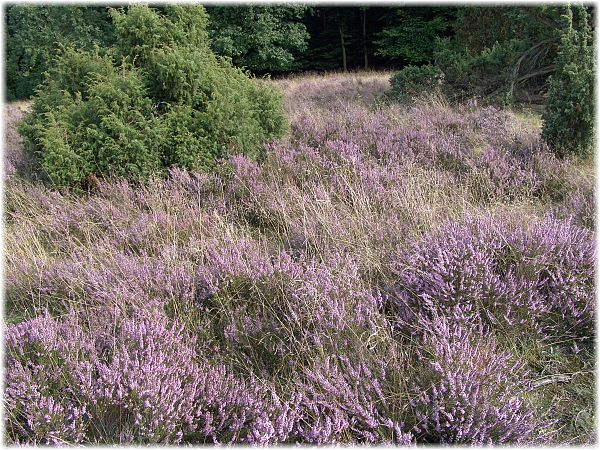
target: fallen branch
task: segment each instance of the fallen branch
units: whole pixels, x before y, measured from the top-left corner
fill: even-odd
[[[550,384],[559,383],[564,383],[568,382],[572,379],[572,375],[557,374],[552,376],[551,376],[537,380],[533,383],[532,389],[536,389],[543,386]]]

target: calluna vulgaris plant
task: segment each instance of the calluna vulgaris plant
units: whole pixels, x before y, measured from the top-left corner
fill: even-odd
[[[400,313],[400,321],[410,321],[412,316],[422,314],[432,305],[442,310],[456,322],[477,326],[482,320],[501,330],[520,330],[524,335],[537,331],[542,338],[568,336],[586,339],[593,335],[595,320],[594,281],[594,241],[591,233],[568,222],[546,219],[526,228],[510,225],[506,217],[468,218],[465,223],[451,223],[401,252],[396,263],[397,280],[390,301]]]
[[[511,361],[510,355],[499,351],[493,338],[481,337],[489,333],[485,328],[471,329],[434,313],[431,319],[420,320],[419,325],[425,333],[421,347],[416,351],[421,364],[413,387],[414,397],[411,403],[414,413],[415,424],[411,431],[423,442],[446,444],[473,444],[477,445],[513,443],[541,444],[547,441],[553,421],[542,422],[536,419],[532,410],[528,408],[525,399],[529,386],[528,376],[521,362]]]
[[[101,311],[104,321],[86,326],[72,320],[59,321],[43,316],[8,328],[6,338],[8,352],[6,386],[7,406],[13,416],[8,432],[14,442],[44,443],[113,442],[179,443],[184,436],[203,442],[232,442],[267,443],[286,438],[290,427],[285,423],[293,420],[293,412],[265,387],[252,386],[231,374],[225,367],[198,360],[194,352],[194,339],[185,335],[180,327],[170,325],[162,316],[148,316],[148,311],[120,320],[109,311]]]

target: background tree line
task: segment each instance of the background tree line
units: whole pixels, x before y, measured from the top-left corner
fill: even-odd
[[[561,6],[442,7],[430,6],[405,7],[353,6],[345,7],[289,5],[285,6],[226,6],[206,7],[209,18],[208,30],[213,51],[217,54],[230,57],[234,65],[243,67],[260,76],[268,73],[276,75],[302,71],[375,69],[401,69],[410,65],[417,67],[434,66],[443,76],[454,97],[469,96],[495,97],[502,100],[536,100],[545,89],[548,76],[555,71],[560,32],[564,25],[560,20]],[[85,50],[108,48],[114,39],[107,7],[93,6],[35,6],[14,5],[5,7],[7,79],[7,100],[30,97],[39,83],[50,62],[61,49],[71,46]]]

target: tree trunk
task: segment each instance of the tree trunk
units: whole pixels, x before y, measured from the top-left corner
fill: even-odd
[[[344,32],[342,24],[342,20],[340,16],[339,19],[339,29],[341,42],[342,54],[343,71],[347,73],[347,63],[346,50],[344,36]]]
[[[363,43],[364,63],[364,67],[366,71],[368,68],[368,58],[367,45],[366,24],[366,7],[362,7],[363,15],[363,31],[362,35],[363,39]]]

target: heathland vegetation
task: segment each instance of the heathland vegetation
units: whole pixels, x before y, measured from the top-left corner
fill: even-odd
[[[4,438],[8,444],[358,444],[589,444],[594,442],[595,248],[593,88],[595,69],[588,7],[419,8],[247,7],[133,7],[9,6],[5,11],[7,27],[7,96],[33,99],[5,105],[4,200],[5,251]],[[338,56],[340,68],[393,61],[401,70],[297,74],[262,80],[235,66],[242,65],[255,73],[330,68]],[[521,103],[542,94],[546,106]],[[41,40],[40,29],[57,40]],[[330,38],[314,43],[316,32]]]

